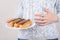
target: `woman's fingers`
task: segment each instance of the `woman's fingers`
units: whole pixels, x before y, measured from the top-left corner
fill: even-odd
[[[44,14],[35,14],[36,17],[44,17]]]
[[[12,19],[7,20],[7,23],[12,22],[10,21],[14,20],[14,18],[10,18]]]
[[[42,26],[46,24],[47,22],[47,20],[38,20],[40,19],[34,21],[37,23],[37,24]]]
[[[37,25],[42,26],[43,26],[47,25],[48,21],[46,17],[43,17],[39,18],[34,18],[34,19],[37,24]]]
[[[45,18],[34,18],[35,22],[36,20],[39,21],[43,21],[47,19]]]
[[[36,23],[40,26],[44,26],[47,25],[46,21],[45,23]]]
[[[47,17],[35,17],[34,20],[37,21],[35,20],[39,21],[42,21],[47,20]]]
[[[47,22],[46,20],[42,21],[35,21],[36,23],[43,24]]]
[[[38,25],[42,26],[46,24],[47,20],[48,19],[44,16],[46,15],[42,15],[36,14],[34,19],[37,24]]]

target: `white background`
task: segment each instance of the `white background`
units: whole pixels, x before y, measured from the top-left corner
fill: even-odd
[[[17,40],[18,32],[19,31],[14,29],[10,29],[6,27],[5,28],[5,23],[8,18],[14,16],[16,14],[17,4],[17,0],[0,0],[0,40]],[[60,25],[58,25],[57,26],[59,30],[60,28],[59,26],[60,26]],[[60,24],[60,23],[59,22],[59,24]]]

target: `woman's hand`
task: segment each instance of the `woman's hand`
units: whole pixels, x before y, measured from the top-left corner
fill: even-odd
[[[42,26],[44,26],[54,22],[58,21],[58,17],[57,14],[56,14],[49,10],[45,8],[44,11],[48,14],[35,14],[35,18],[34,19],[37,24],[37,25]],[[38,17],[39,17],[39,18],[38,19]]]
[[[8,18],[7,23],[8,23],[12,21],[13,20],[15,19],[13,18],[9,19]]]

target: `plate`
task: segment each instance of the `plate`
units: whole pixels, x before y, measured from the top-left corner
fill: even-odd
[[[20,28],[12,27],[7,23],[6,22],[6,27],[12,29],[27,29],[35,26],[35,23],[32,23],[29,27],[25,28]]]

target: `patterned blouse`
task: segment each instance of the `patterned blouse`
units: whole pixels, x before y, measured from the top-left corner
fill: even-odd
[[[57,13],[57,14],[60,20],[60,0],[46,0],[48,1],[44,0],[18,0],[18,6],[17,13],[15,17],[21,17],[27,19],[31,19],[34,23],[33,17],[34,19],[34,14],[37,13],[43,14],[41,13],[45,14],[45,11],[44,13],[43,8],[46,8],[52,11],[53,12]],[[18,38],[32,40],[40,40],[51,39],[58,38],[58,33],[56,25],[56,23],[52,23],[52,24],[47,25],[43,27],[36,25],[33,27],[26,29],[20,29],[18,33]],[[52,18],[53,18],[53,17],[52,16]]]

